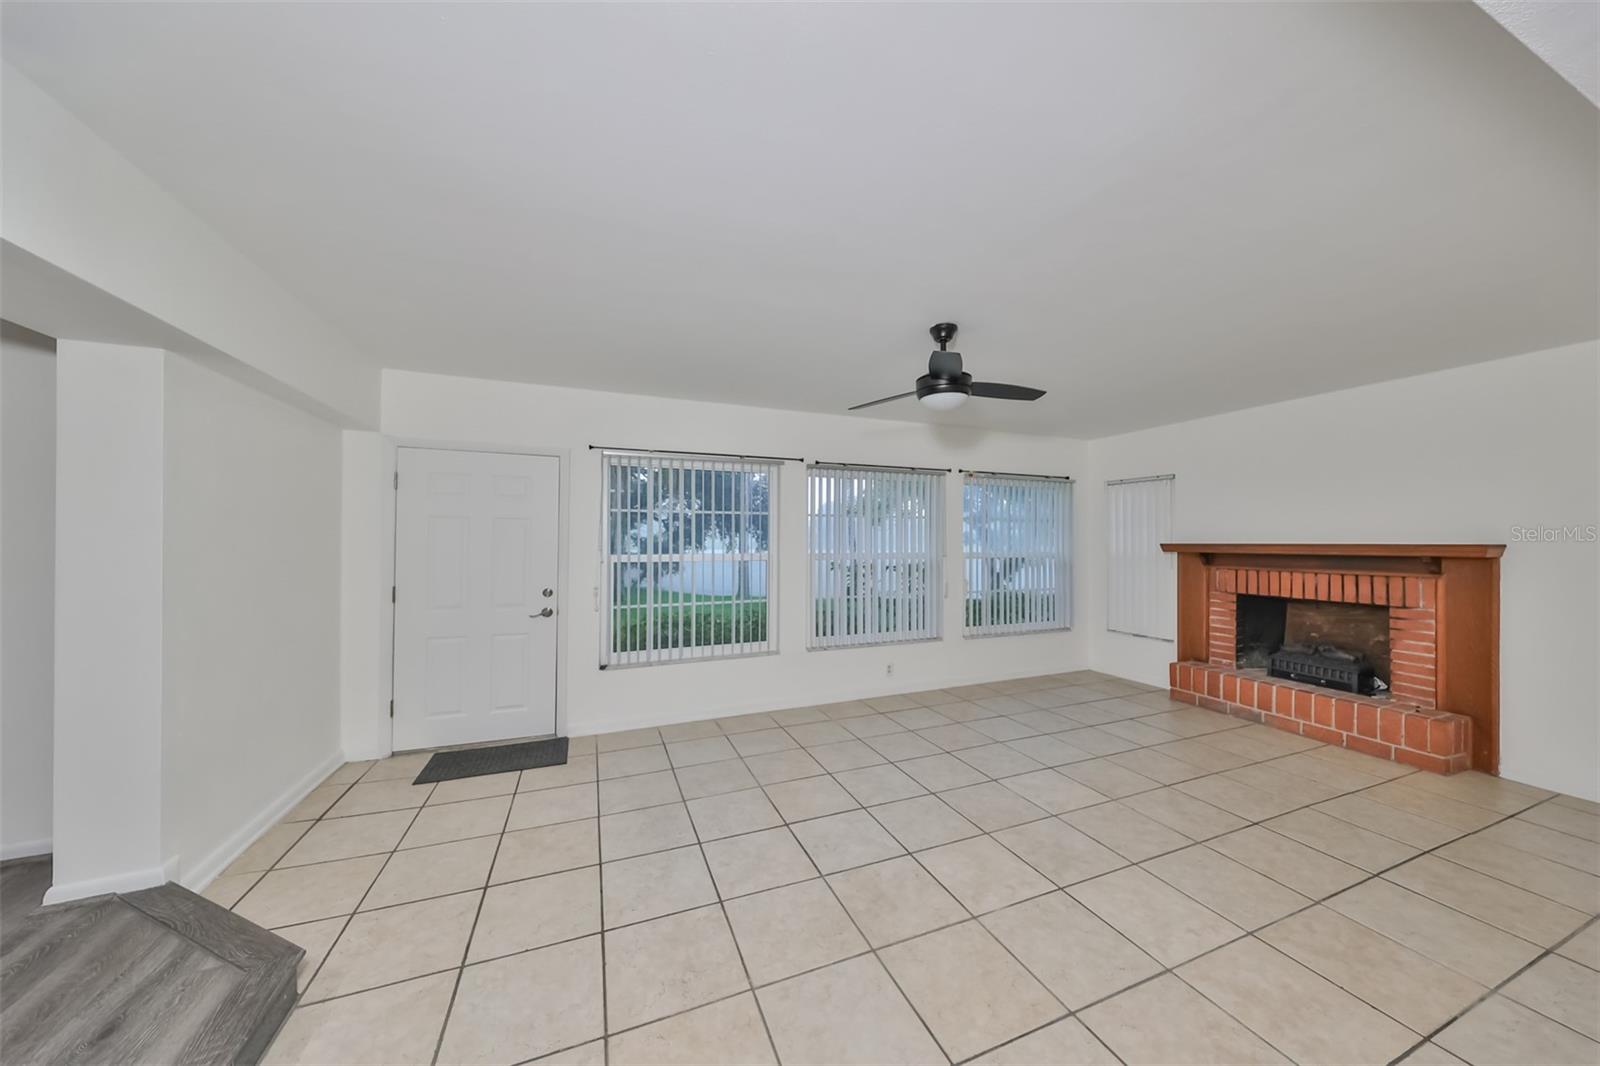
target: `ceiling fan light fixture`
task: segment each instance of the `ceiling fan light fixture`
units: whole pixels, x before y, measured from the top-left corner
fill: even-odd
[[[1043,389],[986,381],[975,381],[972,375],[964,370],[961,353],[947,349],[957,330],[955,323],[939,323],[930,328],[930,334],[940,347],[929,356],[928,373],[916,378],[916,389],[851,406],[850,411],[863,410],[914,396],[931,411],[947,412],[962,406],[971,395],[989,399],[1020,401],[1035,401],[1046,394]]]
[[[920,403],[932,410],[939,411],[949,411],[958,408],[964,404],[968,398],[968,392],[951,390],[929,392],[918,397]]]

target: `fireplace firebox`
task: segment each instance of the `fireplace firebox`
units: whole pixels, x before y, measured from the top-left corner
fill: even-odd
[[[1265,669],[1269,675],[1359,694],[1383,694],[1390,689],[1391,670],[1389,613],[1386,607],[1292,599],[1287,597],[1244,594],[1236,596],[1236,666],[1246,669]]]

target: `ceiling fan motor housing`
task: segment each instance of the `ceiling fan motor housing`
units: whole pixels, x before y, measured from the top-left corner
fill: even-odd
[[[971,395],[973,378],[969,373],[962,372],[953,377],[937,376],[928,373],[918,378],[916,384],[916,393],[918,398],[940,393],[958,393]]]

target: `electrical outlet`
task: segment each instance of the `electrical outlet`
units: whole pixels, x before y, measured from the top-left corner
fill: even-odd
[[[894,674],[894,664],[891,662],[886,665],[886,676],[892,677]]]

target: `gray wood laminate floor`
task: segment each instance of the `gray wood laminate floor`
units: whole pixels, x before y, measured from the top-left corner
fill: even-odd
[[[39,907],[51,883],[53,868],[49,855],[35,858],[21,859],[0,863],[0,951],[12,932],[27,915]]]
[[[303,950],[175,884],[122,895],[110,895],[47,907],[39,905],[50,882],[49,860],[0,864],[0,1055],[6,1063],[254,1063],[260,1056],[293,1003],[295,970]]]

